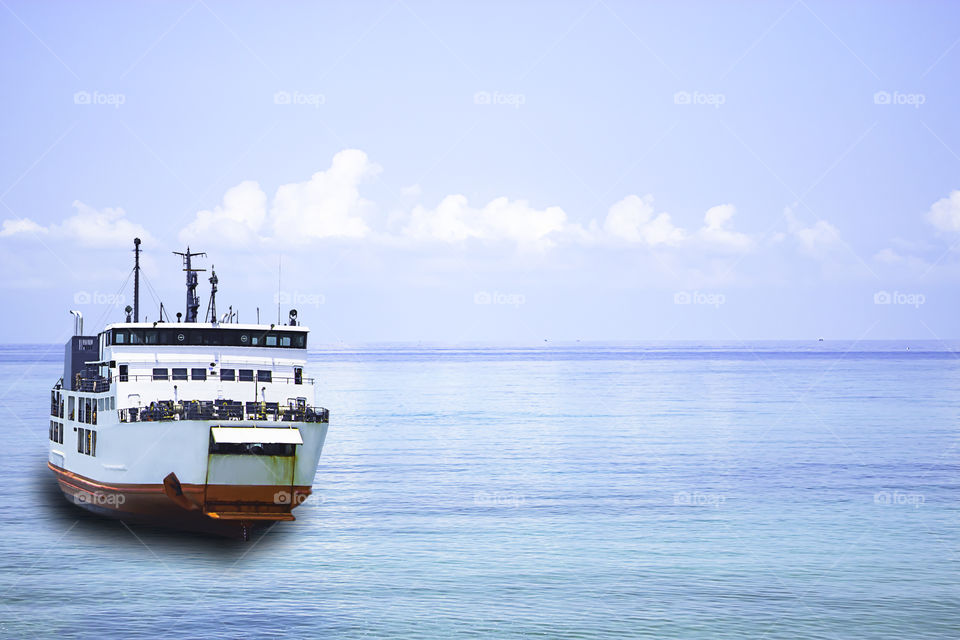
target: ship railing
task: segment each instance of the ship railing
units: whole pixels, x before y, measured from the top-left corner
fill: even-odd
[[[314,378],[303,377],[299,378],[291,376],[271,376],[271,381],[261,380],[254,376],[253,379],[245,380],[240,380],[236,375],[233,379],[225,380],[220,378],[216,374],[208,373],[206,378],[200,380],[184,378],[174,378],[173,375],[168,373],[165,377],[151,374],[117,374],[112,379],[118,382],[138,381],[143,382],[151,381],[164,382],[202,382],[212,380],[217,380],[221,382],[259,383],[264,384],[276,383],[285,384],[294,384],[298,386],[309,385],[314,385]]]
[[[103,377],[79,378],[74,380],[73,391],[90,392],[99,393],[109,391],[111,386],[111,379]]]
[[[149,406],[123,409],[119,410],[120,422],[155,422],[179,420],[253,421],[325,423],[329,421],[329,412],[326,408],[307,405],[302,402],[292,401],[287,404],[272,402],[243,402],[228,400],[188,401],[183,402],[165,401],[152,402]]]

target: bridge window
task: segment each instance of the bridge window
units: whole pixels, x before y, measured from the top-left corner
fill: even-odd
[[[153,368],[152,375],[152,379],[156,381],[159,380],[168,380],[168,372],[167,368]]]
[[[221,381],[235,381],[235,369],[221,369],[220,376]]]
[[[187,344],[194,345],[259,346],[306,349],[306,335],[299,331],[266,330],[254,333],[235,329],[215,328],[188,328],[182,325],[166,325],[170,328],[159,327],[148,329],[113,329],[104,336],[105,344],[120,345],[183,345]]]
[[[176,381],[177,380],[188,380],[187,373],[187,368],[172,368],[172,379]]]
[[[245,369],[239,369],[239,381],[253,381],[254,379],[253,374],[253,370]]]
[[[272,371],[268,370],[258,370],[257,377],[259,382],[272,382]]]
[[[206,369],[202,368],[191,368],[191,378],[194,380],[206,380]]]

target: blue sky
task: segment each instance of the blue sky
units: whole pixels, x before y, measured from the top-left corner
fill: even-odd
[[[960,25],[952,3],[798,2],[754,3],[426,3],[413,1],[348,3],[2,3],[0,7],[0,76],[4,89],[0,163],[0,260],[3,295],[17,306],[1,320],[8,342],[56,342],[70,330],[69,308],[84,310],[88,331],[122,316],[132,235],[143,236],[145,276],[169,310],[183,306],[182,275],[174,250],[206,250],[220,277],[220,308],[233,304],[245,320],[276,315],[278,260],[284,261],[280,295],[314,329],[316,343],[405,340],[542,342],[548,340],[956,339],[960,224]],[[156,319],[156,305],[149,291],[142,299],[147,318]]]

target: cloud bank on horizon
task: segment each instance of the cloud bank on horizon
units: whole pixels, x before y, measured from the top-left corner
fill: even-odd
[[[843,243],[838,228],[823,219],[804,227],[791,206],[784,209],[784,231],[745,232],[734,229],[735,205],[730,203],[714,205],[705,211],[701,228],[689,229],[676,225],[670,213],[656,210],[654,195],[630,194],[611,204],[604,219],[575,222],[561,206],[534,207],[527,200],[498,197],[480,206],[473,206],[463,194],[449,194],[433,207],[417,203],[405,211],[392,211],[386,223],[378,228],[374,220],[378,204],[362,196],[363,184],[375,179],[384,169],[359,149],[345,149],[335,154],[329,167],[314,174],[306,181],[283,184],[270,197],[255,180],[246,180],[226,190],[219,205],[201,210],[176,235],[185,244],[216,240],[234,248],[271,248],[280,243],[288,249],[305,249],[327,239],[362,241],[377,245],[427,248],[438,244],[463,246],[471,242],[507,246],[517,250],[542,252],[566,245],[599,248],[614,246],[727,254],[750,252],[763,242],[778,242],[790,235],[801,251],[817,257]],[[149,229],[128,219],[122,207],[98,209],[74,200],[74,214],[45,227],[29,218],[3,219],[0,237],[37,234],[74,238],[84,247],[120,247],[128,245],[133,236],[152,239]],[[960,231],[960,189],[931,205],[925,218],[940,231]],[[404,195],[420,196],[420,188],[404,188]]]

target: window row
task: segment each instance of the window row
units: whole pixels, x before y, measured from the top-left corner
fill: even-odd
[[[49,439],[53,442],[63,444],[63,424],[55,421],[50,421],[49,432]]]
[[[152,368],[152,379],[156,381],[164,381],[170,379],[175,381],[188,379],[186,368],[174,368],[170,371],[166,368]],[[225,368],[220,370],[220,381],[254,381],[254,370],[246,369],[233,369]],[[191,368],[190,373],[190,380],[206,380],[208,375],[207,369],[202,368]],[[256,378],[257,382],[272,382],[272,370],[256,370]],[[210,378],[216,377],[216,371],[209,371]]]
[[[98,404],[95,399],[90,398],[78,397],[78,404],[79,407],[77,421],[92,424],[97,424],[97,418]]]
[[[116,399],[114,396],[106,397],[80,397],[68,396],[68,418],[72,420],[89,424],[97,424],[97,417],[98,411],[106,411],[115,410],[116,406]]]
[[[76,430],[78,434],[77,445],[77,451],[80,453],[96,457],[97,432],[94,430],[83,428],[77,428]]]
[[[171,329],[114,329],[104,334],[107,345],[210,345],[297,348],[306,349],[306,333],[285,331],[254,331],[234,329],[210,328],[178,328]]]
[[[207,380],[207,370],[204,368],[191,368],[189,371],[189,379],[198,380]],[[188,380],[188,368],[173,368],[171,371],[173,380]],[[157,374],[159,370],[154,368],[154,374],[155,380]],[[165,374],[165,369],[162,370]]]

